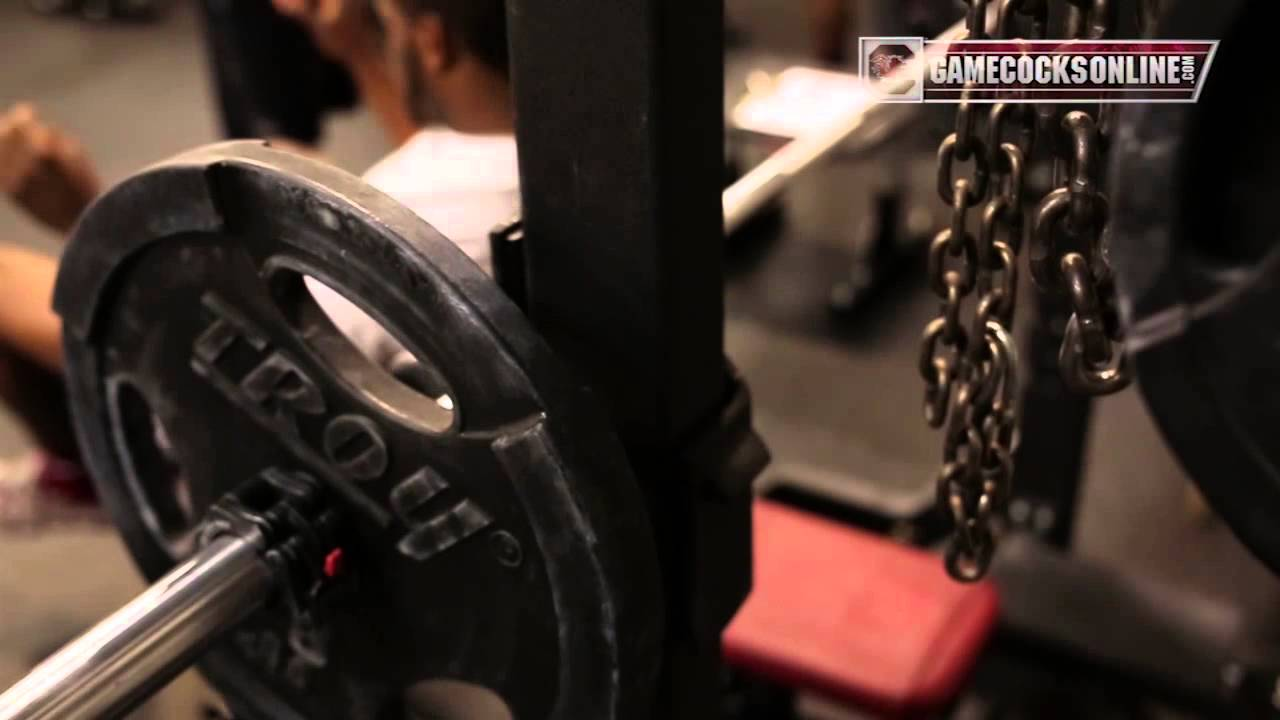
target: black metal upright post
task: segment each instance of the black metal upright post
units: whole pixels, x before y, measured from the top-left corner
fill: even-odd
[[[508,0],[524,220],[527,310],[534,323],[560,354],[607,403],[647,496],[666,581],[666,652],[651,716],[674,720],[715,718],[719,676],[719,633],[748,591],[750,580],[750,481],[764,463],[764,450],[752,432],[745,391],[732,375],[723,355],[723,243],[721,193],[723,153],[723,0]]]
[[[1030,381],[1024,391],[1021,441],[1015,459],[1018,475],[1013,512],[1014,525],[1029,530],[1054,547],[1064,550],[1070,548],[1079,503],[1093,398],[1067,389],[1059,372],[1058,354],[1070,309],[1063,300],[1042,293],[1035,302],[1035,316],[1026,347],[1029,356],[1022,366],[1030,373]]]

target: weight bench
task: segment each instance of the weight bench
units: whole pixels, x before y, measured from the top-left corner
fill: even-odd
[[[757,500],[754,509],[754,589],[721,638],[725,662],[745,673],[881,716],[914,717],[931,713],[953,701],[997,621],[997,590],[989,581],[965,586],[948,579],[937,556],[767,500]]]

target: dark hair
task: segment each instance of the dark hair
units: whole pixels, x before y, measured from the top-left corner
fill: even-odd
[[[412,16],[423,13],[434,13],[440,16],[447,30],[462,42],[468,51],[489,66],[505,75],[509,73],[509,58],[506,29],[505,0],[399,0],[407,16]]]

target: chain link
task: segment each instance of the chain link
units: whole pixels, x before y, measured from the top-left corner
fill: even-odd
[[[1131,382],[1115,306],[1115,296],[1108,256],[1109,203],[1101,187],[1100,173],[1112,112],[1105,104],[1093,113],[1078,108],[1066,113],[1059,124],[1063,140],[1061,153],[1055,157],[1055,178],[1060,186],[1038,203],[1031,236],[1030,263],[1032,277],[1042,290],[1062,295],[1069,301],[1072,314],[1067,324],[1059,356],[1059,366],[1065,383],[1076,392],[1097,395],[1115,393]],[[1113,9],[1107,0],[1071,0],[1069,19],[1077,19],[1076,25],[1092,37],[1103,31]]]
[[[943,429],[943,462],[935,483],[939,507],[953,519],[955,528],[946,553],[946,569],[956,580],[974,581],[986,574],[1011,492],[1020,418],[1019,363],[1012,331],[1017,294],[1018,257],[1027,234],[1031,275],[1039,288],[1066,296],[1072,309],[1059,356],[1064,381],[1074,389],[1094,395],[1118,391],[1130,381],[1115,312],[1114,291],[1107,256],[1108,201],[1101,187],[1101,169],[1112,117],[1109,105],[1091,112],[1075,109],[1063,115],[1056,106],[1006,103],[991,105],[984,134],[980,134],[971,84],[961,95],[954,130],[939,146],[937,186],[941,200],[951,208],[951,220],[929,246],[928,282],[941,301],[940,315],[928,324],[922,338],[919,368],[925,387],[925,418],[931,427]],[[1025,26],[1027,39],[1043,39],[1047,32],[1050,0],[998,0],[995,37],[1012,38],[1016,23]],[[1103,39],[1111,33],[1115,0],[1065,0],[1067,37],[1074,39]],[[1026,170],[1039,146],[1052,153],[1054,189],[1039,201],[1027,223]],[[987,0],[968,0],[965,40],[986,38]],[[1153,18],[1157,0],[1143,0],[1143,19]],[[969,232],[970,214],[979,214],[977,235]],[[972,316],[967,327],[961,315],[972,297]],[[957,173],[956,163],[972,163],[968,175]]]
[[[945,557],[948,572],[959,580],[976,580],[986,573],[995,547],[994,523],[1008,503],[1013,471],[1012,457],[1017,435],[1017,352],[1010,332],[1016,300],[1018,254],[1024,231],[1023,203],[1026,161],[1035,146],[1037,118],[1031,106],[993,105],[983,135],[977,129],[978,104],[969,102],[973,85],[966,85],[958,108],[955,129],[939,146],[937,187],[940,197],[951,209],[951,220],[930,245],[928,268],[929,285],[942,301],[939,316],[926,327],[921,346],[920,371],[925,384],[925,417],[930,426],[944,430],[943,464],[935,483],[939,505],[953,520],[955,529]],[[1047,11],[1043,0],[999,0],[997,34],[1003,37],[1011,28],[1016,14],[1031,16],[1033,31],[1042,35]],[[986,38],[987,0],[969,0],[966,39]],[[973,313],[966,326],[961,310],[972,295]],[[968,176],[956,173],[956,162],[972,164]],[[969,230],[974,214],[979,215],[977,235]]]

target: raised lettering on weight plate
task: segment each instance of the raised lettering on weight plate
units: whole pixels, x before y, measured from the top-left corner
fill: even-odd
[[[297,437],[296,414],[321,415],[325,410],[324,399],[318,387],[291,359],[279,351],[270,349],[265,333],[215,295],[209,292],[202,299],[202,304],[216,318],[195,343],[191,363],[193,370],[209,381],[235,403],[255,414],[263,410],[268,413],[269,425],[281,432]],[[258,354],[268,352],[239,382],[230,377],[219,367],[219,363],[239,341]]]
[[[351,479],[370,479],[381,475],[387,463],[386,445],[373,422],[360,416],[342,415],[332,420],[325,438],[303,439],[296,418],[301,414],[321,417],[328,411],[322,391],[288,354],[270,346],[267,333],[212,292],[202,298],[202,305],[214,318],[192,347],[191,369],[261,426],[276,433],[279,441],[308,466],[323,477],[345,498],[367,518],[385,528],[393,522],[383,499],[375,499],[352,483]]]
[[[240,384],[240,388],[251,402],[270,409],[277,424],[284,430],[297,435],[296,412],[314,415],[324,414],[325,406],[323,398],[317,386],[289,359],[277,351],[273,351],[265,360],[246,375]]]
[[[411,530],[398,543],[397,548],[404,555],[418,561],[424,561],[451,547],[492,524],[492,519],[477,503],[465,498],[437,510],[434,500],[450,489],[450,485],[437,473],[429,468],[422,468],[393,488],[391,495],[392,509]]]
[[[362,480],[372,480],[381,477],[388,464],[388,453],[385,441],[372,420],[359,415],[348,414],[339,416],[330,421],[324,431],[323,442],[325,453],[328,459],[347,476]]]
[[[239,339],[244,340],[252,349],[260,352],[266,347],[267,341],[264,334],[246,319],[242,317],[214,294],[208,293],[202,297],[202,305],[216,318],[195,342],[193,353],[193,362],[211,366]]]

